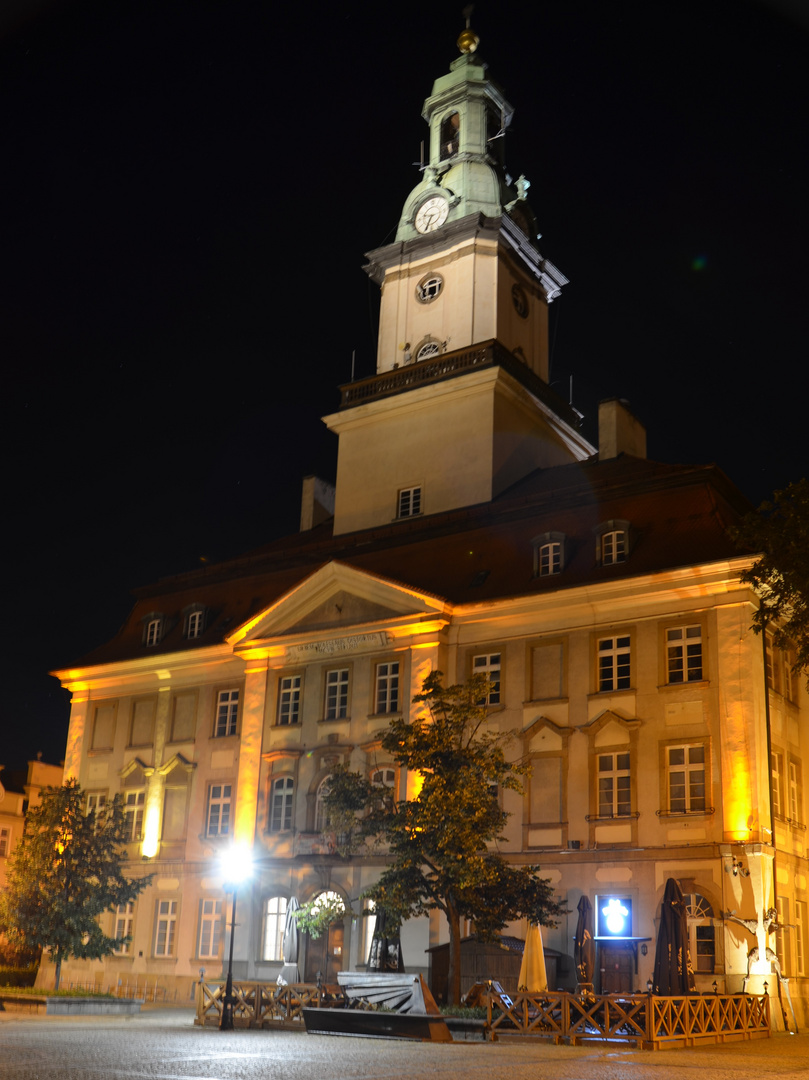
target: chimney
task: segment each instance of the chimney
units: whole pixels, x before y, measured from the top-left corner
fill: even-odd
[[[320,524],[334,515],[335,486],[315,476],[311,475],[303,478],[300,526],[300,532],[307,531]]]
[[[602,461],[616,457],[622,453],[645,459],[647,455],[646,446],[646,428],[631,412],[627,401],[615,398],[601,401],[598,408],[598,425],[599,459]]]

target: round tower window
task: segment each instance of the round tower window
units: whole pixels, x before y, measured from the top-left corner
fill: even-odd
[[[442,290],[444,282],[442,277],[438,274],[430,274],[421,279],[416,287],[416,295],[419,302],[426,304],[431,302],[437,298]]]

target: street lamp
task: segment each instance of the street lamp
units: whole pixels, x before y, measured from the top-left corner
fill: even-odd
[[[225,891],[233,890],[231,913],[229,955],[225,993],[220,1023],[220,1030],[234,1030],[233,1009],[235,999],[233,993],[233,961],[236,903],[238,887],[241,883],[249,878],[252,871],[251,855],[248,850],[232,847],[221,856],[221,865],[224,877],[224,885]]]

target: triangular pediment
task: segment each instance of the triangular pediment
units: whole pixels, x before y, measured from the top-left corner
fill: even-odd
[[[362,571],[343,563],[333,561],[323,566],[231,634],[227,640],[233,645],[282,637],[297,637],[364,626],[377,626],[415,619],[422,619],[449,614],[445,600],[409,587],[405,584]]]

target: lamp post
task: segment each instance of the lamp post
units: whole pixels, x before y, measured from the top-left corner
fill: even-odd
[[[221,861],[225,879],[225,891],[232,889],[233,896],[231,910],[229,956],[225,992],[219,1030],[234,1030],[233,1011],[235,999],[233,992],[233,963],[236,905],[238,886],[249,877],[252,870],[252,865],[249,853],[232,847],[222,857]]]

